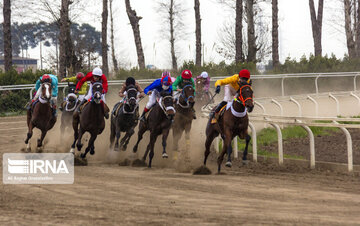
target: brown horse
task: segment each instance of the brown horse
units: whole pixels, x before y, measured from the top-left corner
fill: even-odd
[[[97,135],[101,134],[105,127],[104,112],[102,104],[104,104],[101,100],[101,96],[103,88],[101,83],[94,83],[92,90],[92,96],[91,101],[83,106],[80,114],[75,111],[73,117],[74,142],[72,144],[70,152],[74,153],[75,144],[77,140],[77,148],[80,152],[82,147],[81,139],[85,132],[89,132],[91,136],[89,140],[88,145],[84,153],[80,154],[81,158],[85,158],[87,153],[90,151],[90,154],[93,155],[95,151],[94,143],[97,137]]]
[[[195,102],[197,103],[196,106],[197,110],[200,110],[202,106],[215,102],[213,100],[210,102],[212,95],[210,91],[206,92],[205,90],[204,92],[204,83],[206,79],[204,78],[197,78],[196,81],[195,85],[196,91]]]
[[[37,140],[37,145],[38,151],[41,151],[42,143],[47,132],[49,130],[53,127],[56,121],[56,117],[53,115],[53,111],[50,104],[51,95],[52,91],[51,84],[47,83],[40,84],[42,91],[40,95],[38,100],[33,104],[30,103],[31,107],[27,112],[27,120],[28,130],[27,137],[25,141],[27,145],[26,151],[30,152],[31,150],[29,139],[33,136],[33,128],[37,128],[41,130],[41,138]]]
[[[138,111],[137,94],[138,92],[134,85],[129,85],[131,86],[127,86],[126,92],[126,96],[122,104],[115,117],[112,113],[111,118],[111,125],[110,144],[110,148],[112,148],[114,144],[115,136],[116,138],[114,151],[118,151],[119,147],[120,132],[125,132],[125,136],[121,139],[120,146],[123,151],[125,151],[131,137],[135,133],[134,129],[138,122],[138,117],[137,113]],[[118,106],[116,104],[114,108]]]
[[[195,94],[195,90],[193,89],[192,85],[185,85],[180,96],[179,97],[175,105],[175,107],[177,114],[176,114],[174,119],[174,123],[172,127],[174,140],[173,143],[174,147],[174,151],[178,151],[178,142],[182,135],[185,130],[186,147],[187,145],[186,150],[190,149],[189,144],[190,146],[190,135],[191,125],[194,118],[193,117],[193,111],[192,109],[195,103],[194,98]]]
[[[228,159],[226,163],[227,168],[232,166],[231,159],[231,155],[232,151],[231,142],[235,137],[239,136],[240,139],[246,139],[246,144],[245,149],[243,153],[243,161],[247,161],[247,157],[248,145],[251,138],[248,134],[248,125],[249,121],[247,111],[250,112],[252,111],[254,106],[253,99],[253,91],[251,86],[251,82],[241,81],[239,89],[233,101],[229,103],[225,110],[224,114],[220,117],[217,123],[213,124],[211,122],[211,116],[208,122],[206,130],[206,136],[207,136],[205,144],[206,151],[205,152],[204,165],[206,165],[207,158],[210,152],[210,147],[213,140],[220,134],[223,140],[223,146],[222,151],[218,158],[218,172],[220,172],[221,166],[225,154],[227,151]]]
[[[173,106],[173,98],[171,93],[164,92],[161,93],[161,97],[156,104],[152,107],[146,120],[144,121],[140,121],[138,135],[138,139],[133,149],[133,152],[136,153],[138,148],[138,144],[139,144],[142,138],[144,133],[148,130],[150,130],[150,141],[148,145],[142,160],[145,161],[149,152],[149,162],[148,167],[151,168],[152,159],[154,155],[154,147],[157,137],[162,133],[162,140],[163,152],[162,157],[167,158],[168,156],[166,152],[166,142],[172,123],[175,114],[175,110]]]
[[[61,118],[61,123],[60,127],[61,133],[61,142],[63,139],[63,135],[64,137],[66,127],[70,127],[72,125],[73,115],[74,112],[79,102],[77,96],[73,93],[69,93],[66,98],[66,101],[61,105],[63,106],[61,110],[62,111]]]

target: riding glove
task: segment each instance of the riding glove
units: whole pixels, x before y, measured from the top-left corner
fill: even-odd
[[[220,93],[220,86],[217,86],[215,90],[215,94],[216,92],[217,94]]]

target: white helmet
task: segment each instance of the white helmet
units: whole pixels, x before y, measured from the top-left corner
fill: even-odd
[[[201,73],[201,77],[204,78],[208,78],[208,73],[204,71],[204,72]]]
[[[103,74],[101,69],[98,67],[97,67],[93,69],[92,74],[96,76],[100,76],[99,77],[103,75],[101,74]]]

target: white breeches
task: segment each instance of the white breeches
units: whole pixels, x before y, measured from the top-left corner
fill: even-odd
[[[157,100],[157,98],[160,98],[160,94],[157,90],[153,90],[146,105],[146,108],[149,109],[154,105],[155,105],[155,104]]]
[[[89,89],[87,94],[84,98],[87,100],[89,100],[92,96],[92,84],[90,83]],[[105,94],[101,94],[101,100],[105,103],[106,103],[105,98]]]
[[[85,95],[78,95],[78,100],[81,101],[85,98]]]
[[[223,100],[227,102],[231,102],[236,94],[236,90],[230,85],[225,85],[224,90],[224,98]]]

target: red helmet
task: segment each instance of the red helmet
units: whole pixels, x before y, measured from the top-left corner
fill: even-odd
[[[170,86],[172,83],[171,77],[167,76],[165,76],[161,78],[161,84],[166,86]]]
[[[190,70],[184,70],[181,75],[182,78],[185,79],[190,79],[192,76],[192,74]]]
[[[81,72],[78,72],[76,75],[76,79],[79,80],[81,80],[84,76],[85,75]]]
[[[47,74],[46,74],[42,76],[41,81],[42,83],[46,82],[51,83],[51,77]]]
[[[239,74],[239,78],[243,78],[250,79],[250,72],[246,69],[244,69],[240,71]]]

